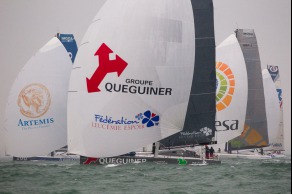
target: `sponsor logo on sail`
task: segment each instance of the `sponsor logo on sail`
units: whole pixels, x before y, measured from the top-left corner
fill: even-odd
[[[284,104],[283,99],[283,90],[281,89],[277,89],[278,96],[280,105],[280,108],[284,107],[283,106],[283,102]]]
[[[69,42],[74,42],[74,37],[72,36],[62,36],[61,39],[62,42],[66,42],[71,43]]]
[[[51,99],[49,90],[44,86],[44,85],[35,83],[27,86],[21,91],[18,97],[18,105],[20,109],[20,113],[24,116],[28,118],[31,118],[31,120],[19,119],[18,126],[25,130],[33,129],[38,128],[45,128],[50,126],[50,124],[54,123],[54,118],[48,118],[36,119],[45,115],[48,111],[50,107],[51,103]]]
[[[179,140],[180,139],[188,139],[199,138],[213,136],[213,130],[207,127],[203,127],[205,128],[202,128],[198,131],[191,131],[193,132],[188,131],[184,131],[180,132]]]
[[[144,80],[129,78],[124,79],[123,83],[118,83],[108,82],[104,84],[103,88],[100,89],[102,83],[108,74],[112,73],[116,73],[119,78],[124,72],[128,66],[128,63],[118,55],[114,54],[114,53],[104,42],[96,52],[94,56],[98,56],[99,60],[99,66],[90,78],[86,78],[87,85],[87,89],[88,93],[95,93],[103,91],[106,91],[110,93],[123,93],[130,94],[147,95],[162,96],[160,95],[171,96],[172,94],[172,88],[160,87],[155,87],[155,82],[151,80]]]
[[[200,130],[205,136],[212,136],[213,134],[213,130],[207,127],[205,127]]]
[[[110,116],[104,116],[99,114],[95,114],[95,119],[93,123],[92,121],[92,127],[95,128],[106,130],[120,131],[125,130],[137,130],[159,126],[160,116],[150,111],[145,111],[147,112],[136,114],[138,115],[133,116],[133,119],[125,118],[127,117],[122,116],[119,118],[114,118]]]
[[[278,77],[279,73],[279,67],[277,66],[268,66],[268,70],[274,82],[275,82]]]
[[[249,38],[251,38],[255,37],[255,34],[253,30],[243,30],[243,36]]]
[[[217,69],[216,73],[217,79],[217,94],[216,99],[217,103],[216,108],[217,106],[217,111],[221,111],[229,107],[232,101],[235,90],[236,81],[235,83],[235,77],[232,71],[228,65],[224,63],[221,62],[217,62],[216,69]]]
[[[216,130],[217,131],[230,131],[239,130],[239,120],[226,120],[222,122],[221,121],[217,121],[215,122]]]
[[[38,118],[46,114],[49,109],[51,102],[50,92],[49,91],[44,85],[40,84],[31,84],[23,89],[20,93],[18,99],[18,105],[20,109],[21,114],[29,118]]]
[[[269,66],[269,68],[270,72],[277,73],[278,73],[279,69],[279,67],[277,66]]]

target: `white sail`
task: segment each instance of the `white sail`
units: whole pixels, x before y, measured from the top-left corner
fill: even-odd
[[[268,129],[269,138],[270,144],[273,143],[279,142],[279,133],[280,113],[280,109],[278,96],[277,92],[276,87],[268,70],[266,68],[263,72],[264,89],[265,93],[265,100],[267,113]]]
[[[21,71],[13,85],[8,99],[8,103],[6,109],[5,123],[6,153],[12,156],[23,157],[29,157],[47,154],[54,150],[58,149],[67,144],[67,124],[66,120],[67,108],[67,93],[69,82],[70,73],[72,68],[72,63],[65,48],[57,38],[53,38],[31,58]]]
[[[276,110],[274,113],[274,117],[268,118],[268,122],[271,118],[272,120],[278,119],[278,123],[277,126],[273,126],[273,131],[271,135],[269,133],[270,137],[270,146],[266,148],[265,149],[265,150],[274,151],[284,151],[284,132],[283,111],[283,92],[282,88],[281,83],[279,68],[278,66],[268,66],[268,71],[271,78],[273,82],[272,86],[275,90],[270,92],[273,94],[273,104],[274,110]],[[277,99],[276,101],[275,97],[275,93],[276,93]],[[275,102],[277,101],[278,103]]]
[[[248,83],[246,66],[243,54],[238,41],[235,35],[231,35],[222,43],[218,46],[216,52],[217,62],[216,66],[217,80],[217,107],[216,126],[217,132],[216,131],[217,144],[224,144],[230,140],[238,136],[243,132],[246,114],[247,101],[248,93]]]
[[[187,0],[108,0],[95,18],[84,37],[72,71],[70,83],[68,105],[68,141],[69,152],[80,155],[91,157],[110,157],[127,153],[176,133],[183,129],[194,70],[195,52],[195,34],[194,19],[191,2]]]

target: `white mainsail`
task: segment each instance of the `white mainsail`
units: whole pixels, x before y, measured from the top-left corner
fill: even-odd
[[[72,71],[69,90],[68,109],[68,144],[69,152],[89,157],[108,157],[120,155],[139,148],[179,132],[183,129],[189,97],[193,76],[195,56],[195,42],[194,19],[191,2],[187,0],[108,0],[93,21],[84,37]]]
[[[8,99],[8,103],[6,109],[5,122],[6,154],[18,157],[30,157],[47,154],[54,150],[61,148],[67,144],[67,124],[66,120],[67,108],[67,93],[72,63],[65,48],[58,38],[53,38],[33,56],[23,68],[19,74],[13,85]]]
[[[216,66],[217,80],[217,105],[216,126],[217,130],[216,134],[217,144],[224,144],[234,138],[238,136],[243,132],[244,128],[246,113],[247,102],[248,92],[248,83],[246,66],[243,54],[241,48],[237,39],[234,34],[230,36],[216,48],[216,52],[217,62]]]
[[[265,100],[267,113],[268,129],[269,138],[270,144],[273,143],[279,142],[279,133],[280,113],[280,109],[278,96],[277,92],[276,87],[268,70],[266,68],[263,72],[264,89],[265,93]]]

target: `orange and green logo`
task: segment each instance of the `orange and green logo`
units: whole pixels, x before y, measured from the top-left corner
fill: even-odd
[[[221,62],[217,62],[216,67],[217,87],[217,94],[216,98],[217,104],[217,111],[221,111],[227,108],[231,104],[235,90],[235,84],[236,86],[235,77],[233,73],[229,66],[226,64]]]

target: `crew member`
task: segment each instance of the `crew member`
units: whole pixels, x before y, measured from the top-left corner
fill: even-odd
[[[213,147],[211,147],[210,152],[210,158],[214,158],[214,155],[215,151]]]
[[[207,144],[205,147],[205,157],[206,159],[210,159],[210,149]]]

